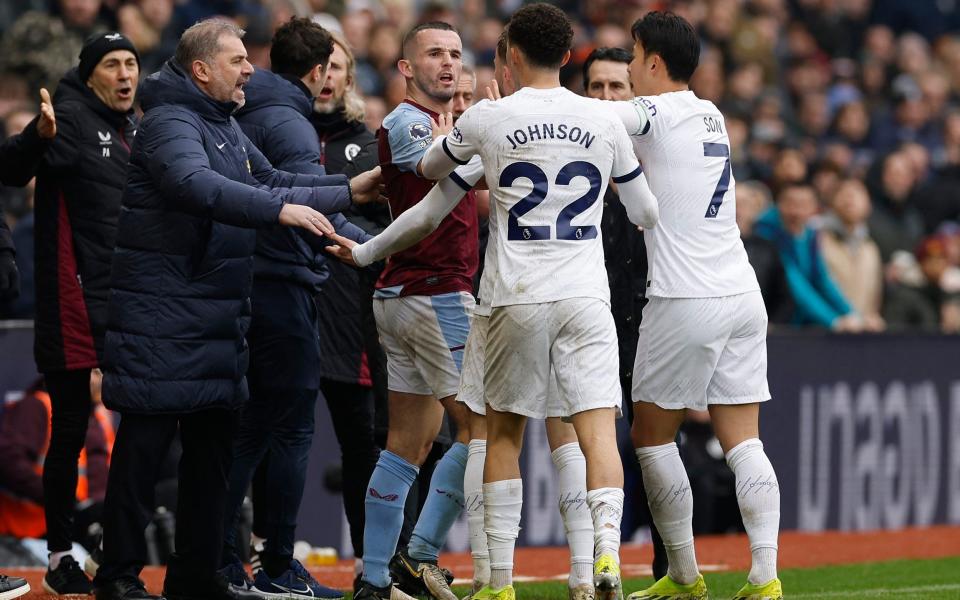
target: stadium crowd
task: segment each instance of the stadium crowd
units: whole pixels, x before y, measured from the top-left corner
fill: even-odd
[[[756,265],[771,265],[762,257],[777,249],[791,294],[784,296],[770,286],[764,290],[773,322],[848,331],[913,329],[960,332],[960,194],[960,108],[956,105],[960,80],[960,11],[943,3],[890,0],[720,0],[558,2],[576,20],[575,57],[563,72],[565,86],[581,91],[580,65],[594,47],[630,47],[629,33],[623,25],[649,9],[670,8],[691,21],[701,32],[704,54],[691,86],[699,96],[713,101],[723,110],[731,138],[733,171],[748,198],[740,224],[745,238],[767,238],[749,246]],[[413,0],[346,2],[315,0],[217,0],[181,2],[174,0],[18,0],[0,10],[0,112],[7,135],[18,132],[35,109],[29,101],[42,84],[51,88],[77,58],[83,38],[95,30],[116,27],[134,42],[141,54],[142,79],[157,69],[172,52],[181,31],[198,19],[214,15],[232,16],[249,31],[245,39],[254,66],[269,68],[269,42],[275,28],[292,16],[310,16],[326,28],[341,31],[357,57],[357,86],[364,99],[366,124],[372,132],[404,96],[404,80],[395,67],[401,34],[418,21],[448,21],[462,32],[466,63],[476,65],[477,89],[482,92],[492,76],[493,53],[505,19],[521,2],[420,2]],[[30,273],[30,190],[4,190],[7,218],[15,223],[23,275]],[[31,281],[27,275],[21,300],[0,309],[3,317],[32,317]],[[793,298],[787,307],[771,305]]]

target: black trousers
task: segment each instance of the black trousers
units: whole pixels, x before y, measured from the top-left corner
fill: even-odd
[[[263,564],[269,575],[276,577],[288,568],[292,558],[298,514],[305,487],[308,461],[313,439],[315,420],[316,389],[263,388],[251,382],[251,398],[243,408],[239,429],[233,448],[233,456],[224,522],[226,548],[236,550],[236,517],[252,479],[264,456],[270,456],[266,463],[264,504],[255,505],[255,513],[261,513],[261,535],[266,538],[266,548],[262,556]]]
[[[335,433],[341,449],[343,500],[355,556],[363,557],[363,536],[365,513],[364,504],[367,486],[379,456],[379,449],[375,441],[374,426],[375,407],[373,388],[323,378],[321,382],[321,391],[327,402]]]
[[[169,561],[164,589],[169,592],[214,593],[214,575],[219,566],[222,547],[224,512],[234,437],[237,426],[237,413],[226,409],[210,409],[193,413],[174,415],[124,414],[117,432],[104,507],[104,561],[97,574],[95,585],[100,586],[118,578],[137,577],[147,559],[144,531],[153,514],[155,482],[175,434],[179,428],[183,450],[180,462],[175,543],[176,551]]]
[[[90,369],[45,373],[46,386],[51,398],[52,414],[50,443],[44,463],[43,475],[44,503],[47,528],[48,549],[51,553],[69,551],[72,545],[74,515],[76,507],[76,491],[78,479],[78,464],[80,453],[84,446],[92,405],[90,390]]]

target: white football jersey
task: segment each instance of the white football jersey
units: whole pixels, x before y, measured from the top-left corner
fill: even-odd
[[[623,123],[599,100],[581,97],[563,88],[543,89],[525,88],[496,102],[482,101],[467,110],[458,120],[456,128],[444,139],[443,148],[451,159],[462,164],[476,153],[481,156],[491,196],[491,236],[486,259],[495,258],[494,269],[485,272],[480,292],[481,302],[493,306],[551,302],[574,297],[590,297],[609,302],[609,289],[604,262],[600,228],[604,195],[608,180],[627,181],[642,175]]]
[[[759,290],[756,274],[748,260],[735,219],[736,206],[735,180],[731,170],[730,145],[723,116],[712,102],[698,98],[692,91],[681,91],[611,103],[626,127],[651,189],[659,202],[660,218],[657,225],[644,233],[648,257],[647,296],[686,298],[721,297]]]

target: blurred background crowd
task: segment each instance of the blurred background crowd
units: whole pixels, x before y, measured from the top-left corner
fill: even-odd
[[[760,276],[772,322],[784,326],[816,326],[840,331],[923,330],[960,333],[960,0],[562,0],[557,3],[575,18],[577,31],[573,60],[564,70],[564,85],[582,93],[581,64],[594,47],[632,47],[628,25],[649,9],[670,9],[689,19],[701,32],[704,50],[692,86],[697,95],[714,101],[725,115],[738,194],[738,219],[751,259]],[[76,61],[84,37],[98,30],[117,27],[141,50],[142,78],[158,69],[172,52],[181,31],[199,19],[215,15],[234,17],[247,31],[245,42],[255,67],[269,67],[269,45],[274,29],[294,15],[312,17],[326,28],[341,30],[357,55],[357,83],[365,101],[367,125],[372,131],[404,96],[404,79],[395,69],[403,33],[419,21],[447,20],[462,32],[466,63],[475,66],[478,97],[492,77],[493,54],[504,23],[522,0],[5,0],[0,6],[0,115],[6,135],[18,132],[35,113],[38,88],[52,87]],[[33,298],[30,289],[31,190],[4,189],[1,197],[14,230],[24,290],[18,302],[0,307],[0,318],[31,318]]]

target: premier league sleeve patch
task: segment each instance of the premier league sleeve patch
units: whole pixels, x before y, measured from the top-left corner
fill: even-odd
[[[409,125],[408,130],[411,140],[416,141],[431,137],[432,133],[431,127],[427,124],[420,122],[414,122]]]

